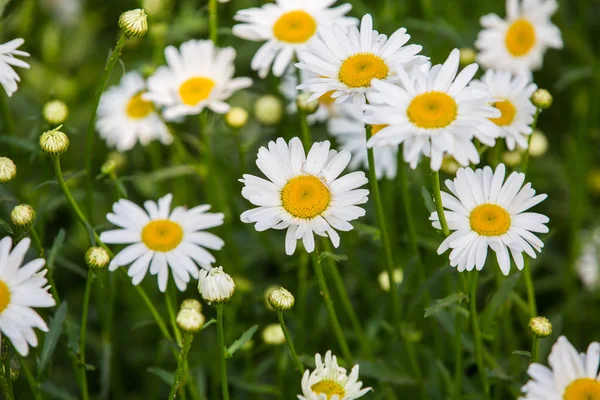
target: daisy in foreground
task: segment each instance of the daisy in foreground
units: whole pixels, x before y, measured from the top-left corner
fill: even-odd
[[[148,80],[148,92],[143,95],[143,99],[164,107],[163,114],[166,120],[176,120],[188,115],[198,115],[206,108],[216,113],[225,114],[231,107],[225,102],[234,92],[251,86],[252,82],[251,78],[233,78],[235,69],[233,63],[237,53],[232,47],[216,48],[211,40],[190,40],[182,44],[179,49],[169,45],[164,51],[168,66],[161,66]]]
[[[503,20],[497,14],[489,14],[482,17],[480,21],[484,29],[479,34],[475,44],[480,52],[476,58],[483,67],[509,71],[518,74],[530,76],[532,71],[542,68],[544,54],[548,48],[561,49],[563,45],[560,30],[551,21],[551,16],[556,12],[558,5],[557,0],[506,0],[507,19]]]
[[[600,343],[594,342],[589,345],[586,353],[579,353],[565,336],[561,336],[554,345],[548,359],[549,367],[536,363],[531,364],[528,369],[528,374],[532,379],[521,389],[525,396],[518,399],[523,400],[591,400],[600,399]]]
[[[349,222],[365,215],[365,210],[357,206],[367,202],[369,190],[359,188],[369,182],[363,172],[355,172],[339,177],[350,161],[351,155],[349,151],[338,152],[330,149],[330,141],[314,143],[307,156],[300,140],[296,136],[288,143],[282,138],[269,142],[268,147],[260,147],[256,164],[268,180],[251,175],[244,175],[240,181],[244,184],[242,196],[258,207],[245,212],[240,216],[243,223],[255,223],[256,231],[264,231],[271,228],[280,230],[287,229],[285,244],[286,254],[291,255],[295,252],[297,240],[302,239],[305,249],[310,253],[315,249],[315,241],[314,234],[324,237],[329,237],[335,248],[339,246],[340,238],[336,230],[349,231],[354,228]]]
[[[29,68],[30,65],[14,56],[28,57],[29,53],[16,49],[24,43],[24,39],[19,38],[0,45],[0,82],[9,98],[17,89],[17,84],[20,80],[19,76],[13,68],[14,67]]]
[[[100,137],[106,140],[108,146],[113,147],[122,152],[132,149],[138,140],[144,147],[154,140],[160,140],[162,144],[169,144],[173,141],[167,127],[156,112],[153,103],[142,98],[145,91],[145,82],[141,75],[136,72],[129,72],[121,80],[120,84],[109,89],[101,97],[98,110],[98,118],[96,124]]]
[[[111,244],[129,244],[116,255],[109,265],[110,272],[121,266],[131,264],[128,271],[134,285],[139,285],[149,270],[152,275],[158,275],[158,283],[160,291],[166,291],[170,267],[175,284],[180,291],[184,291],[191,278],[198,279],[199,273],[198,265],[208,270],[216,259],[205,249],[220,250],[225,244],[218,236],[202,230],[222,225],[224,217],[222,213],[208,213],[210,205],[201,205],[188,210],[182,206],[171,209],[172,195],[168,194],[156,202],[146,201],[143,208],[124,198],[113,204],[113,213],[107,214],[107,220],[121,228],[104,232],[99,236],[103,242]]]
[[[43,269],[46,260],[39,258],[31,261],[25,265],[21,266],[30,245],[30,238],[22,239],[11,251],[12,241],[11,237],[5,237],[0,242],[0,337],[6,335],[20,355],[27,356],[30,346],[37,347],[38,343],[33,327],[48,333],[48,327],[42,318],[31,307],[51,307],[56,304],[55,300],[48,292],[47,280],[45,276],[48,270]]]
[[[511,264],[509,252],[519,270],[523,270],[524,264],[523,251],[532,258],[536,258],[536,251],[540,252],[544,244],[534,233],[548,233],[548,228],[544,225],[550,221],[545,215],[526,211],[546,199],[547,195],[537,194],[528,182],[524,187],[525,174],[513,172],[504,183],[505,165],[500,163],[494,172],[489,166],[474,171],[469,168],[461,168],[457,171],[455,180],[446,180],[445,184],[451,193],[441,192],[442,200],[449,229],[454,232],[443,241],[437,251],[439,255],[451,248],[450,265],[459,271],[481,270],[485,264],[489,246],[496,254],[498,263],[503,274],[508,275]],[[433,212],[429,218],[436,229],[441,229],[437,212]]]
[[[444,64],[431,67],[414,68],[407,74],[402,68],[397,71],[402,87],[377,79],[371,82],[375,90],[367,95],[371,104],[366,107],[365,122],[372,125],[389,125],[368,140],[368,146],[373,147],[403,144],[403,158],[414,170],[419,162],[421,154],[430,157],[431,170],[439,171],[445,154],[453,156],[463,167],[471,163],[478,164],[480,160],[478,150],[473,142],[474,138],[489,146],[493,146],[496,138],[501,135],[500,128],[488,119],[501,117],[500,111],[492,106],[493,98],[482,85],[468,86],[478,69],[477,64],[468,65],[458,74],[460,55],[459,49],[454,49]]]
[[[274,76],[282,76],[285,71],[299,51],[304,49],[308,43],[315,35],[319,27],[336,23],[346,27],[356,23],[356,19],[343,16],[353,8],[350,4],[344,4],[334,8],[329,8],[338,0],[278,0],[273,4],[266,4],[259,8],[254,8],[239,10],[234,17],[235,21],[243,22],[233,27],[233,33],[240,38],[253,41],[267,41],[260,48],[252,59],[251,68],[258,72],[259,76],[264,79],[272,67]]]
[[[302,379],[302,391],[303,395],[298,395],[298,400],[353,400],[362,397],[368,392],[372,390],[371,388],[362,388],[362,382],[358,381],[359,366],[355,365],[348,376],[345,369],[338,366],[336,356],[332,356],[331,351],[327,351],[324,362],[323,362],[320,354],[315,354],[315,369],[311,372],[306,370]]]

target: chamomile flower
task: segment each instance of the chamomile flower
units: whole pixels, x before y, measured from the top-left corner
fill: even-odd
[[[352,103],[335,105],[339,111],[338,115],[330,119],[327,126],[330,134],[335,137],[342,150],[348,150],[352,153],[352,158],[349,165],[350,169],[355,170],[363,167],[367,169],[369,168],[366,137],[362,111]],[[378,180],[383,178],[392,179],[396,176],[397,168],[397,160],[398,146],[390,145],[373,148],[374,152],[376,175]],[[370,134],[375,135],[388,125],[374,125]]]
[[[362,382],[358,380],[359,366],[355,365],[348,376],[346,369],[339,366],[336,357],[332,355],[331,351],[328,351],[325,356],[324,363],[320,354],[315,354],[315,369],[311,372],[308,370],[305,371],[301,381],[302,389],[302,395],[298,395],[298,400],[325,400],[329,399],[344,400],[353,400],[362,397],[368,392],[372,390],[371,388],[362,388]]]
[[[600,228],[596,228],[591,232],[586,232],[581,234],[582,248],[575,264],[578,275],[583,284],[583,286],[589,290],[595,290],[600,289]]]
[[[34,331],[34,327],[48,333],[48,326],[32,307],[51,307],[56,304],[55,300],[48,292],[47,280],[45,277],[47,270],[43,268],[45,264],[45,260],[41,258],[35,259],[22,266],[26,254],[30,245],[30,238],[23,239],[11,250],[13,240],[9,237],[5,237],[0,242],[0,336],[5,335],[9,338],[12,344],[22,357],[26,357],[29,351],[29,346],[37,347],[38,341]]]
[[[290,114],[296,114],[298,109],[296,102],[297,97],[299,93],[303,93],[296,88],[299,85],[295,67],[291,67],[283,77],[279,88],[285,99],[290,101],[286,111]],[[308,123],[312,125],[316,123],[325,122],[338,114],[338,105],[335,104],[335,100],[330,95],[334,92],[329,92],[318,98],[319,104],[316,112],[307,116]],[[308,81],[313,78],[317,77],[318,75],[310,71],[304,70],[300,70],[300,75],[303,83]]]
[[[365,94],[372,89],[371,80],[376,79],[394,82],[398,82],[397,70],[426,62],[426,57],[416,55],[423,49],[420,45],[404,45],[409,41],[410,37],[404,28],[399,29],[389,37],[374,30],[371,16],[367,14],[362,18],[360,30],[355,27],[346,28],[335,24],[330,27],[321,27],[316,38],[310,43],[306,51],[300,52],[300,63],[296,64],[299,69],[313,71],[317,76],[298,86],[302,89],[306,89],[313,93],[312,99],[316,99],[330,92],[333,99],[339,103],[351,100],[358,106],[362,106],[366,103]]]
[[[493,146],[496,138],[501,135],[500,128],[488,119],[501,117],[500,111],[492,106],[493,98],[482,85],[469,85],[478,68],[477,64],[471,64],[458,73],[460,53],[458,49],[454,49],[444,64],[431,67],[412,68],[408,73],[401,69],[396,72],[402,86],[379,80],[373,80],[372,85],[376,91],[369,93],[368,98],[371,104],[366,107],[365,122],[374,125],[389,125],[368,140],[368,147],[403,144],[403,158],[415,169],[422,155],[430,157],[431,170],[439,171],[445,154],[453,156],[463,167],[471,163],[478,164],[480,160],[478,151],[473,141],[474,137],[486,145]]]
[[[589,345],[586,353],[579,353],[566,337],[561,336],[554,345],[548,359],[549,368],[541,364],[535,363],[531,364],[528,369],[528,375],[532,378],[521,388],[524,395],[518,400],[577,400],[596,399],[600,398],[600,343],[594,342]]]
[[[251,78],[233,78],[235,69],[233,63],[237,53],[232,47],[216,48],[211,40],[189,40],[181,45],[179,50],[172,46],[168,46],[165,50],[165,55],[168,65],[159,67],[155,73],[148,80],[148,92],[144,94],[143,98],[164,107],[163,114],[166,120],[176,120],[187,115],[196,115],[206,108],[216,113],[225,114],[231,107],[225,102],[234,92],[251,86],[252,82]]]
[[[18,38],[3,44],[0,44],[0,82],[9,98],[17,89],[17,83],[21,81],[19,76],[13,67],[30,68],[29,64],[17,58],[16,56],[28,57],[29,53],[17,49],[24,43],[24,39]]]
[[[216,258],[205,249],[220,250],[225,244],[219,237],[203,230],[223,225],[223,213],[208,213],[210,205],[201,205],[188,210],[184,207],[176,207],[171,211],[172,194],[168,194],[156,202],[146,201],[143,208],[124,198],[113,204],[113,212],[107,215],[107,220],[120,228],[104,232],[99,236],[103,242],[111,244],[129,244],[114,257],[109,266],[109,270],[113,271],[122,266],[131,264],[128,271],[134,285],[138,285],[144,278],[148,271],[153,275],[157,275],[159,288],[162,292],[166,291],[170,267],[176,287],[183,292],[191,278],[198,279],[199,275],[198,265],[205,269],[210,269]]]
[[[167,127],[162,121],[156,111],[153,103],[143,98],[146,88],[145,82],[141,75],[136,72],[128,72],[121,80],[119,84],[110,88],[102,95],[99,105],[96,126],[100,137],[104,139],[109,147],[113,147],[122,152],[132,149],[138,141],[145,146],[155,139],[164,144],[170,144],[173,139]]]
[[[271,68],[275,76],[282,76],[294,58],[298,56],[298,52],[305,49],[310,40],[314,37],[320,26],[325,26],[334,23],[347,27],[356,23],[356,18],[344,17],[353,7],[349,4],[344,4],[334,8],[329,8],[338,0],[276,0],[275,4],[266,4],[259,8],[255,7],[238,11],[233,19],[243,23],[233,26],[233,33],[240,38],[253,41],[267,41],[260,48],[254,56],[251,63],[251,68],[258,72],[259,76],[264,79]]]
[[[450,249],[450,265],[461,271],[475,269],[480,270],[484,267],[489,247],[495,252],[498,263],[503,274],[508,275],[511,265],[511,255],[518,269],[522,271],[524,264],[523,251],[532,258],[536,258],[536,251],[540,252],[544,244],[534,233],[548,233],[548,228],[544,225],[550,220],[544,214],[525,212],[545,199],[548,195],[536,193],[529,182],[524,187],[525,174],[513,172],[505,182],[505,165],[500,163],[494,172],[489,166],[474,171],[468,167],[459,169],[454,180],[446,180],[446,185],[451,193],[441,192],[442,200],[449,229],[454,232],[443,241],[437,251],[439,255]],[[429,218],[436,229],[441,228],[437,212],[433,212]]]
[[[349,222],[365,215],[365,210],[357,206],[367,202],[368,190],[359,188],[369,182],[363,172],[355,172],[339,177],[350,161],[352,155],[346,150],[339,152],[330,149],[330,141],[314,143],[307,156],[300,140],[296,136],[288,144],[282,137],[259,149],[256,164],[268,180],[247,174],[240,180],[244,185],[242,196],[258,207],[244,212],[241,216],[242,223],[255,223],[256,231],[264,231],[271,228],[281,230],[286,229],[285,250],[289,256],[295,252],[297,240],[302,239],[305,249],[310,253],[314,250],[315,244],[314,234],[324,237],[329,237],[335,248],[339,246],[340,238],[336,230],[349,231],[354,228]]]
[[[558,5],[557,0],[506,0],[506,6],[507,16],[505,20],[494,14],[489,14],[482,17],[480,21],[484,29],[480,31],[475,44],[479,51],[477,60],[483,67],[509,71],[517,74],[530,76],[532,71],[542,68],[544,54],[548,48],[561,49],[563,45],[560,30],[551,21],[551,16],[556,12]]]

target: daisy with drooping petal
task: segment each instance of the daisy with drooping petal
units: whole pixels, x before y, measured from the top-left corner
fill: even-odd
[[[21,81],[19,76],[13,67],[30,68],[30,65],[14,56],[28,57],[29,53],[16,49],[24,43],[24,39],[19,38],[0,45],[0,83],[9,97],[17,90],[17,83]]]
[[[504,181],[505,173],[505,165],[500,163],[494,172],[489,166],[474,171],[469,168],[461,168],[457,171],[455,180],[446,180],[445,184],[451,193],[441,192],[442,200],[449,229],[454,232],[443,241],[437,251],[439,255],[450,249],[450,265],[461,271],[474,269],[481,270],[485,264],[489,246],[496,254],[498,263],[503,274],[508,275],[511,266],[510,255],[520,271],[524,265],[523,251],[532,258],[536,258],[536,251],[540,252],[544,244],[534,233],[548,233],[546,224],[550,221],[544,214],[525,212],[545,199],[548,195],[542,194],[537,195],[530,183],[523,185],[526,174],[514,172]],[[429,216],[435,229],[441,229],[437,211]]]
[[[224,217],[223,213],[207,213],[211,205],[201,205],[188,210],[184,206],[176,207],[171,211],[172,194],[168,194],[156,202],[146,201],[143,208],[128,200],[122,199],[113,204],[113,213],[106,214],[108,221],[121,228],[104,232],[99,236],[103,242],[111,244],[129,244],[116,255],[109,265],[109,270],[113,271],[122,266],[131,264],[128,271],[134,285],[138,285],[149,271],[153,275],[158,275],[158,283],[160,291],[165,292],[169,276],[170,267],[175,284],[180,291],[185,291],[190,278],[198,279],[199,275],[198,265],[203,268],[210,269],[216,258],[205,249],[220,250],[225,243],[219,237],[203,230],[222,225]]]
[[[26,254],[31,242],[29,238],[22,239],[11,251],[12,241],[11,237],[5,237],[0,242],[0,338],[4,335],[9,338],[12,344],[22,357],[26,357],[29,351],[29,346],[37,347],[38,343],[34,328],[40,329],[44,332],[48,332],[48,328],[44,320],[36,313],[32,307],[51,307],[56,304],[55,300],[48,292],[47,280],[45,277],[47,270],[43,268],[46,260],[40,258],[33,260],[22,266]]]
[[[141,75],[136,72],[128,72],[121,80],[120,84],[112,87],[102,94],[99,105],[96,126],[100,137],[104,139],[109,147],[114,147],[121,152],[132,149],[138,141],[145,146],[153,140],[157,140],[166,145],[171,143],[173,139],[167,127],[156,112],[153,103],[142,98],[145,91],[145,82]]]
[[[389,37],[374,30],[371,16],[367,14],[362,18],[360,30],[355,27],[348,28],[335,25],[320,28],[317,36],[309,45],[306,51],[300,53],[300,62],[296,66],[301,69],[312,71],[318,76],[299,86],[300,89],[306,89],[313,93],[312,99],[318,99],[325,94],[333,91],[331,97],[339,103],[351,100],[358,106],[362,106],[366,103],[365,94],[371,90],[371,80],[376,79],[385,81],[398,82],[397,70],[425,63],[428,58],[416,55],[423,49],[420,45],[405,45],[411,38],[402,27]]]
[[[320,354],[315,354],[315,369],[311,372],[308,370],[305,371],[301,382],[303,395],[298,395],[298,400],[352,400],[357,399],[363,396],[373,389],[369,388],[362,388],[362,382],[358,381],[359,365],[355,365],[348,376],[346,369],[339,366],[336,357],[332,355],[331,351],[327,351],[323,362]]]
[[[463,167],[471,163],[478,164],[480,160],[478,151],[473,141],[474,137],[488,146],[494,146],[495,138],[501,136],[501,130],[488,119],[501,117],[500,111],[492,106],[493,98],[482,85],[469,85],[478,68],[477,64],[471,64],[458,73],[460,53],[458,49],[454,49],[443,64],[429,67],[414,68],[408,73],[401,69],[396,72],[403,87],[384,81],[373,80],[372,85],[376,91],[369,93],[368,98],[371,104],[366,107],[365,122],[372,125],[389,125],[368,140],[368,147],[403,144],[403,158],[414,170],[422,155],[430,157],[431,170],[439,171],[445,154],[453,156]]]
[[[326,26],[335,23],[345,27],[356,24],[356,19],[343,16],[350,11],[352,6],[347,3],[334,8],[329,8],[338,0],[276,0],[275,4],[266,4],[259,8],[257,7],[238,11],[233,19],[243,23],[233,26],[233,33],[240,38],[253,41],[267,41],[260,48],[254,56],[251,63],[251,68],[257,72],[261,78],[265,78],[271,68],[275,76],[282,76],[299,51],[303,50],[321,26]]]
[[[558,5],[557,0],[506,0],[507,19],[503,19],[495,14],[489,14],[482,17],[480,21],[484,29],[479,34],[475,44],[479,51],[477,58],[478,62],[486,68],[509,71],[517,74],[530,76],[532,71],[542,68],[544,54],[548,48],[561,49],[563,45],[560,30],[551,21],[551,16],[556,12]]]
[[[566,337],[561,336],[554,345],[548,359],[549,368],[543,365],[536,363],[531,364],[528,369],[528,375],[532,378],[522,388],[523,396],[518,400],[593,400],[600,399],[600,343],[594,342],[589,345],[586,353],[579,353]]]
[[[189,40],[181,45],[179,50],[172,46],[168,46],[164,51],[168,66],[161,66],[148,80],[148,92],[143,95],[143,99],[151,101],[160,106],[164,106],[163,114],[166,120],[176,120],[187,115],[197,115],[207,108],[216,113],[225,114],[231,107],[225,102],[234,92],[251,86],[252,82],[251,78],[233,78],[235,69],[233,63],[237,53],[232,47],[216,48],[211,40]]]
[[[280,230],[287,229],[285,244],[286,254],[291,255],[295,252],[297,240],[302,239],[305,249],[310,253],[315,249],[315,241],[314,234],[324,237],[329,237],[335,248],[339,246],[340,238],[336,230],[349,231],[354,228],[349,222],[365,215],[365,210],[357,206],[367,202],[368,190],[359,188],[369,182],[363,172],[355,172],[339,177],[350,161],[351,155],[348,150],[339,152],[330,149],[330,141],[314,143],[307,156],[300,140],[296,136],[288,143],[282,138],[269,142],[268,147],[260,147],[256,164],[268,180],[247,174],[240,180],[244,185],[242,196],[258,207],[244,212],[241,216],[242,223],[255,223],[256,231],[264,231],[271,228]]]

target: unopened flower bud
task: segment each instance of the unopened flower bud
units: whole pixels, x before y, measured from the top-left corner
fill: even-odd
[[[68,136],[64,133],[58,130],[63,126],[61,125],[54,129],[49,131],[44,132],[40,137],[39,143],[42,150],[47,154],[53,156],[59,155],[64,153],[68,149],[70,142]]]
[[[531,102],[532,102],[534,106],[540,109],[545,109],[549,108],[552,104],[553,98],[549,91],[545,89],[537,89],[533,94],[531,98]]]
[[[535,157],[540,157],[544,155],[547,151],[549,145],[547,137],[539,130],[535,130],[532,134],[531,139],[530,137],[529,152],[530,156]]]
[[[101,167],[102,174],[106,175],[110,175],[115,172],[125,167],[127,161],[125,156],[121,153],[117,152],[112,152],[108,155],[107,159]]]
[[[50,124],[55,125],[62,124],[67,119],[68,115],[68,108],[65,103],[60,100],[51,100],[45,104],[42,111],[44,119]]]
[[[199,292],[205,301],[209,304],[220,304],[228,302],[235,292],[235,284],[231,276],[224,272],[222,266],[213,268],[209,271],[204,269],[200,270],[198,288]]]
[[[464,66],[474,63],[476,59],[476,53],[474,49],[470,48],[461,48],[460,51],[460,63],[463,67]]]
[[[312,114],[316,112],[320,104],[318,99],[308,101],[312,93],[302,92],[296,98],[296,104],[299,110],[303,112],[308,115]]]
[[[198,310],[193,308],[181,308],[177,315],[176,320],[177,325],[183,332],[190,333],[196,333],[201,329],[205,322],[205,318],[202,313]]]
[[[147,18],[146,14],[143,9],[135,9],[124,12],[120,15],[118,24],[120,28],[124,33],[126,35],[130,37],[143,37],[148,29]]]
[[[384,291],[388,292],[390,289],[390,285],[389,276],[387,271],[382,271],[378,276],[378,281],[380,286]],[[396,285],[400,285],[403,280],[403,270],[400,268],[398,268],[393,271],[393,280]]]
[[[8,182],[13,179],[16,175],[17,170],[16,166],[13,161],[9,158],[5,157],[0,157],[0,183],[4,183]]]
[[[520,151],[516,150],[514,151],[507,151],[502,154],[502,159],[503,163],[510,167],[515,167],[517,166],[521,163],[522,159],[522,155]]]
[[[32,226],[35,220],[36,213],[32,206],[25,204],[19,204],[12,210],[11,215],[11,220],[13,224],[17,227],[22,228],[28,228]]]
[[[180,308],[183,309],[192,309],[197,311],[200,312],[202,311],[202,305],[198,300],[194,299],[185,299],[181,304]]]
[[[277,311],[287,311],[293,308],[295,303],[295,299],[291,292],[289,292],[286,288],[281,287],[271,291],[268,296],[268,302],[271,307],[272,308]]]
[[[254,107],[254,113],[256,117],[259,122],[265,125],[274,125],[278,124],[281,120],[283,116],[284,112],[284,108],[282,102],[278,97],[271,95],[264,95],[257,100]]]
[[[538,338],[546,338],[552,334],[552,325],[546,317],[539,316],[537,317],[531,318],[528,327],[532,335]]]
[[[99,270],[108,267],[111,258],[107,250],[99,246],[95,246],[88,249],[85,254],[85,259],[86,263],[90,268]]]
[[[269,345],[275,345],[273,346],[280,345],[285,343],[285,336],[283,330],[279,324],[270,324],[265,327],[262,333],[262,338],[265,343]]]
[[[458,170],[461,166],[452,156],[446,155],[445,155],[443,159],[441,167],[441,171],[447,174],[451,175],[455,175]]]
[[[238,129],[246,125],[248,118],[248,112],[244,108],[238,107],[232,107],[225,115],[225,121],[228,126],[235,129]]]

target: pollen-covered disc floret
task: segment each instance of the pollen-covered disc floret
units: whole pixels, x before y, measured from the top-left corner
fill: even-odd
[[[143,9],[135,9],[124,12],[120,15],[118,23],[120,28],[127,36],[132,37],[143,37],[148,30],[147,15]]]
[[[549,219],[544,215],[526,211],[546,199],[547,195],[543,194],[537,195],[530,183],[523,185],[526,174],[514,172],[504,181],[506,167],[500,163],[494,172],[489,166],[474,171],[469,168],[462,168],[457,171],[456,178],[445,182],[451,193],[441,192],[442,200],[449,229],[454,232],[443,241],[437,250],[439,255],[450,249],[450,265],[461,271],[474,269],[481,270],[484,266],[489,248],[495,252],[502,274],[508,275],[511,265],[510,256],[520,271],[524,266],[523,251],[532,258],[536,258],[536,251],[540,253],[544,244],[534,233],[547,233]],[[429,216],[436,230],[441,228],[437,211]]]
[[[332,355],[331,351],[327,351],[324,362],[320,354],[315,354],[315,368],[312,372],[306,369],[302,379],[302,395],[298,395],[298,400],[353,400],[362,397],[368,392],[372,390],[371,388],[362,388],[362,382],[358,380],[359,376],[359,366],[355,365],[348,376],[346,369],[339,366],[336,357]]]
[[[401,86],[378,80],[371,82],[375,90],[367,95],[371,104],[366,107],[365,122],[374,125],[388,125],[369,139],[368,146],[373,147],[403,144],[403,158],[414,170],[422,155],[430,157],[431,170],[439,170],[445,155],[450,155],[464,167],[470,163],[478,164],[480,160],[478,150],[473,142],[475,138],[489,146],[493,146],[496,138],[502,134],[500,128],[488,119],[501,117],[500,111],[492,106],[493,98],[482,85],[469,85],[478,68],[477,64],[471,64],[458,73],[459,63],[459,49],[454,49],[444,64],[431,67],[427,65],[417,68],[412,68],[408,73],[401,69],[397,71]]]
[[[527,372],[531,378],[522,388],[523,396],[518,400],[600,400],[600,343],[594,342],[589,345],[586,353],[579,353],[566,337],[561,336],[554,345],[548,359],[549,368],[541,364],[535,363],[530,365]]]
[[[38,343],[34,328],[40,329],[44,332],[48,332],[48,326],[32,307],[52,307],[57,303],[48,292],[45,264],[45,259],[39,258],[22,265],[31,242],[29,238],[22,239],[11,251],[12,241],[11,237],[5,237],[0,242],[0,338],[5,334],[20,355],[26,357],[29,351],[29,346],[37,347]]]
[[[205,249],[220,250],[225,243],[218,237],[204,230],[222,225],[224,217],[222,213],[207,213],[211,205],[201,205],[188,210],[183,206],[176,207],[171,211],[172,194],[168,194],[156,202],[146,201],[143,208],[128,200],[122,199],[113,204],[113,213],[106,214],[108,221],[121,228],[104,232],[99,237],[106,244],[129,244],[114,257],[109,266],[110,271],[115,271],[118,267],[131,264],[128,271],[134,285],[138,285],[149,271],[151,275],[157,275],[159,288],[162,292],[166,291],[170,268],[175,284],[180,291],[184,291],[191,278],[198,279],[199,273],[198,265],[208,270],[216,258]]]
[[[213,268],[209,270],[202,270],[200,273],[198,283],[198,290],[204,300],[210,304],[220,304],[228,302],[235,292],[235,283],[232,277],[228,274],[224,272],[222,266]]]
[[[480,19],[483,29],[479,34],[475,44],[479,51],[477,60],[483,67],[509,71],[516,74],[530,76],[532,71],[542,68],[544,54],[548,48],[562,48],[563,44],[560,31],[552,22],[551,18],[558,8],[558,2],[554,0],[506,0],[506,18],[504,19],[495,14],[487,14]]]
[[[14,69],[14,67],[27,68],[25,69],[31,68],[29,64],[17,58],[16,56],[25,57],[29,57],[29,53],[17,49],[24,43],[24,39],[18,38],[0,45],[0,83],[9,97],[13,95],[17,90],[20,77]]]
[[[251,175],[244,175],[240,181],[244,184],[241,195],[258,207],[245,212],[240,216],[243,223],[255,223],[256,231],[264,231],[270,229],[287,230],[285,242],[286,253],[290,255],[294,253],[298,240],[302,239],[305,248],[309,253],[313,251],[315,246],[314,234],[324,237],[329,237],[335,248],[339,246],[340,238],[336,230],[347,231],[354,229],[349,222],[363,216],[366,212],[358,206],[367,202],[368,190],[359,188],[369,182],[363,172],[355,172],[339,177],[350,161],[352,155],[346,150],[339,152],[330,149],[330,141],[314,143],[307,156],[302,143],[298,138],[293,138],[288,144],[282,137],[275,142],[270,142],[267,147],[260,147],[256,164],[268,180]]]
[[[336,23],[346,27],[356,23],[356,19],[343,16],[353,8],[350,4],[343,4],[334,8],[329,8],[338,0],[285,0],[267,4],[259,8],[255,7],[238,11],[234,19],[242,23],[233,26],[233,33],[240,38],[253,41],[267,41],[260,48],[254,56],[251,63],[251,68],[257,72],[261,78],[265,78],[271,68],[275,76],[281,76],[285,71],[299,51],[305,49],[310,40],[314,37],[320,27]]]

